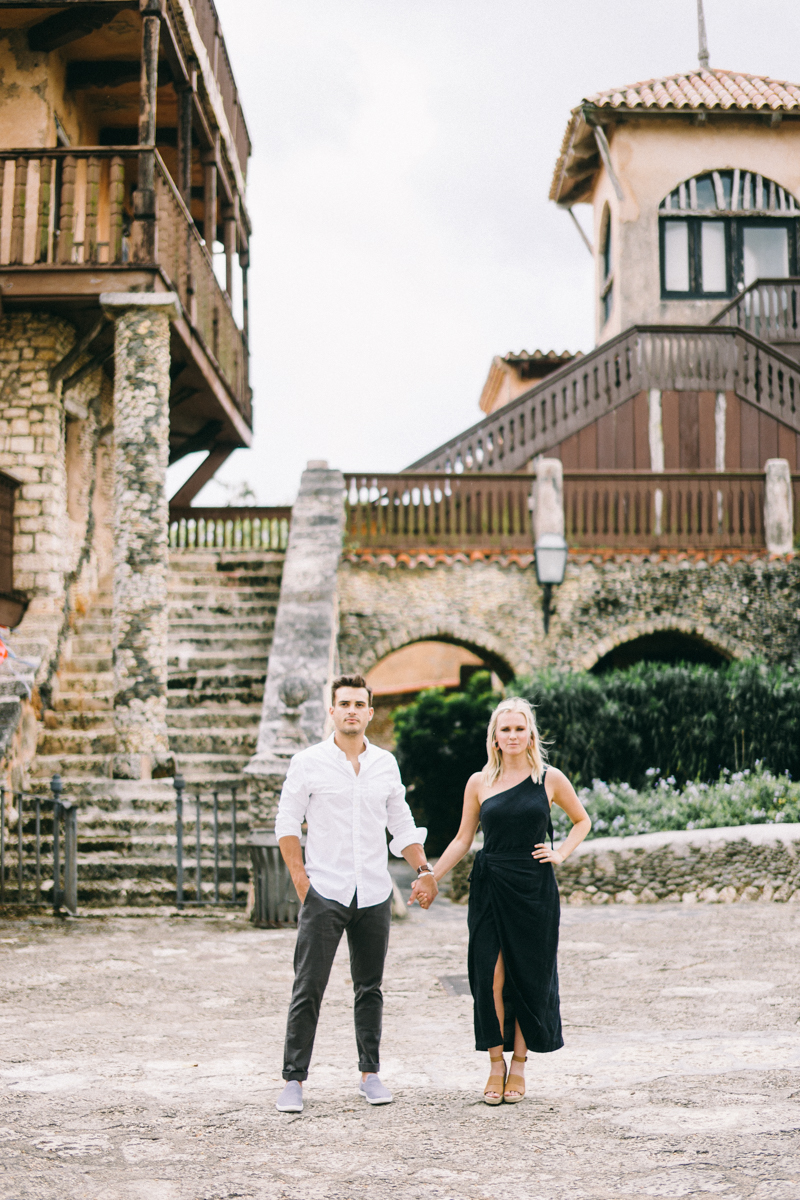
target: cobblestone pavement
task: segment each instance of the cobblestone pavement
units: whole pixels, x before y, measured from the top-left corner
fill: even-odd
[[[325,1002],[303,1115],[277,1114],[284,1015],[291,985],[292,932],[254,930],[242,917],[0,921],[0,1200],[219,1200],[250,1197],[289,1200],[412,1200],[563,1200],[720,1195],[726,1200],[796,1200],[800,1195],[800,910],[776,904],[567,908],[562,917],[561,977],[566,1048],[529,1062],[529,1096],[521,1105],[488,1108],[479,1100],[486,1074],[485,1057],[472,1051],[470,997],[458,993],[466,970],[466,910],[438,901],[431,911],[394,924],[387,967],[383,1078],[395,1090],[395,1104],[371,1110],[358,1096],[347,960],[340,952]]]

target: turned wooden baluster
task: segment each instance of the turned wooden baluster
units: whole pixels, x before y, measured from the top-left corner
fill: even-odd
[[[108,259],[109,263],[118,263],[122,261],[123,218],[124,208],[124,166],[122,158],[115,155],[111,160],[109,175],[109,238]]]
[[[39,195],[36,238],[35,262],[48,262],[50,246],[49,230],[52,195],[51,181],[52,177],[53,162],[49,157],[40,161],[39,186]]]
[[[90,157],[87,164],[86,202],[83,247],[83,263],[96,263],[97,255],[97,222],[100,180],[100,160],[95,157]]]
[[[63,264],[71,263],[73,255],[76,158],[70,155],[63,160],[59,223],[57,261]]]
[[[24,255],[24,233],[25,211],[28,165],[27,159],[21,158],[16,160],[14,189],[10,252],[10,264],[22,264]]]

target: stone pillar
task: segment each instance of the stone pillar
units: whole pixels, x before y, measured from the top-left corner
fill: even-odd
[[[114,679],[114,718],[117,746],[112,767],[115,778],[144,779],[169,772],[167,730],[167,659],[168,503],[165,484],[169,449],[170,321],[180,314],[175,293],[108,293],[99,297],[104,310],[115,322],[114,435],[114,549],[112,643]]]
[[[536,460],[535,465],[536,474],[533,491],[533,508],[534,542],[546,534],[553,534],[563,537],[565,529],[563,494],[563,469],[561,460],[543,457]]]
[[[766,469],[764,513],[765,537],[768,553],[776,555],[789,554],[793,549],[794,536],[793,523],[793,498],[790,468],[787,460],[778,458],[766,460]]]
[[[338,628],[337,570],[341,553],[344,528],[344,479],[340,471],[328,469],[326,462],[310,461],[302,477],[300,489],[292,510],[291,525],[267,676],[256,753],[245,769],[252,776],[270,777],[269,790],[278,791],[292,754],[308,741],[315,742],[322,739],[329,700],[327,693],[335,669]]]

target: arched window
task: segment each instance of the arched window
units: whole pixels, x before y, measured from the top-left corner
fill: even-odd
[[[759,278],[783,278],[797,273],[797,246],[800,209],[793,195],[770,179],[738,169],[707,172],[683,182],[662,201],[659,211],[662,298],[723,298],[733,295]]]
[[[604,209],[601,224],[601,273],[600,296],[603,324],[607,322],[611,313],[613,302],[613,270],[612,247],[612,230],[610,208],[607,204]]]

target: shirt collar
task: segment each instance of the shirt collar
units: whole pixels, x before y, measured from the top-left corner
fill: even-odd
[[[335,731],[333,731],[326,740],[336,757],[340,760],[348,761],[344,751],[335,743]],[[365,748],[359,756],[359,763],[365,763],[372,748],[370,741],[365,734],[364,736]]]

